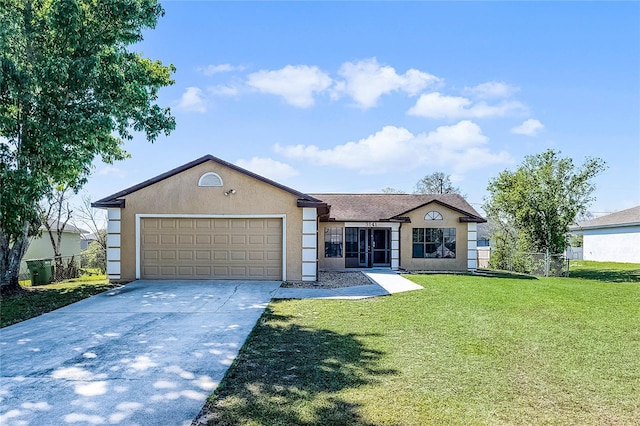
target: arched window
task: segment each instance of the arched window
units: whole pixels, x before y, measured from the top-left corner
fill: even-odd
[[[426,214],[424,219],[427,220],[443,220],[443,217],[439,212],[435,211],[431,211]]]
[[[198,186],[205,187],[220,187],[224,185],[221,178],[218,174],[211,172],[203,174],[200,178],[198,182]]]

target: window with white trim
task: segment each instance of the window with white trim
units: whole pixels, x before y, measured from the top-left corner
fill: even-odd
[[[329,228],[325,228],[324,232],[325,254],[325,258],[340,258],[344,255],[342,254],[343,246],[343,228],[337,227],[331,227]]]
[[[198,186],[203,187],[220,187],[224,185],[221,178],[218,174],[211,172],[203,174],[200,178],[198,182]]]
[[[412,258],[456,258],[456,228],[413,228],[412,247]]]
[[[424,220],[443,220],[443,218],[442,214],[436,211],[429,211],[425,216]]]

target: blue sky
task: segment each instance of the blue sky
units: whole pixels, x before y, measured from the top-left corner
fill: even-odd
[[[598,179],[594,212],[611,212],[640,204],[640,2],[450,2],[201,2],[163,1],[166,14],[135,49],[145,56],[176,65],[175,85],[161,90],[159,104],[171,107],[178,123],[174,133],[151,144],[139,137],[125,145],[133,157],[110,166],[98,162],[85,190],[96,200],[209,153],[304,192],[377,192],[389,186],[411,193],[418,179],[437,170],[449,174],[476,209],[484,201],[488,181],[504,169],[514,169],[527,156],[553,147],[580,164],[588,157],[601,157],[609,167]]]

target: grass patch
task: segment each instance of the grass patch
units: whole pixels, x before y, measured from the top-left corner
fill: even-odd
[[[211,425],[401,425],[564,424],[596,425],[609,424],[640,424],[640,286],[635,282],[609,282],[578,278],[541,278],[531,280],[448,275],[408,276],[426,289],[363,301],[302,300],[272,302],[204,410]]]
[[[571,261],[570,266],[570,277],[609,282],[640,282],[640,264],[634,263],[606,262],[586,261],[581,260],[577,261]]]
[[[118,286],[119,285],[109,283],[105,276],[90,275],[53,284],[35,286],[31,286],[29,281],[20,283],[25,291],[21,293],[9,296],[0,296],[0,328],[4,327],[38,316]]]

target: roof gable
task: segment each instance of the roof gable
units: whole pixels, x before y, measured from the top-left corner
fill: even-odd
[[[432,203],[437,204],[455,211],[462,215],[461,220],[480,223],[485,221],[460,195],[456,194],[311,194],[331,206],[328,220],[343,221],[405,221],[404,215]]]
[[[320,203],[321,201],[311,196],[295,190],[245,169],[211,155],[206,155],[197,159],[126,189],[118,192],[92,203],[93,207],[111,208],[110,207],[122,208],[126,205],[123,197],[176,175],[194,167],[209,161],[214,162],[238,172],[255,179],[280,189],[299,198],[299,204],[312,205]]]

